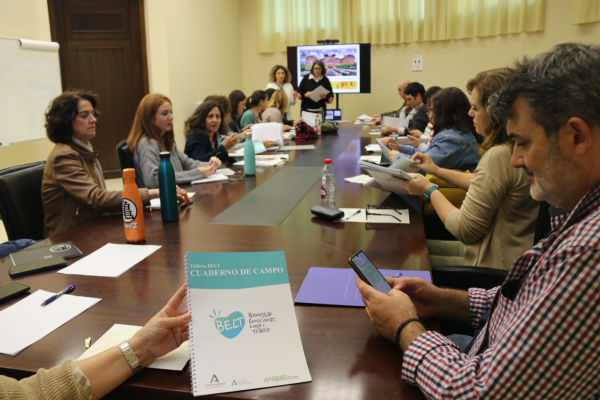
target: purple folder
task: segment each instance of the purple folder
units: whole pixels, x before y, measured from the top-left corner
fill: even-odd
[[[365,307],[360,294],[357,288],[355,279],[357,275],[352,268],[331,268],[311,267],[301,286],[301,287],[295,299],[295,303],[348,306]],[[379,269],[384,277],[391,277],[399,273],[401,277],[419,277],[431,283],[431,277],[430,272],[426,271],[396,270]]]

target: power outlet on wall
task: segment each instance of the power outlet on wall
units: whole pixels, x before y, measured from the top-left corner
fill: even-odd
[[[413,55],[412,64],[412,71],[415,72],[422,72],[423,70],[423,64],[422,55]]]

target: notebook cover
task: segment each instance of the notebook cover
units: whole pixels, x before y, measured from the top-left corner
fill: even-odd
[[[82,254],[76,246],[75,247],[71,241],[49,246],[39,247],[27,248],[15,253],[11,253],[10,256],[14,266],[16,266],[55,257],[62,257],[66,259],[81,256]]]

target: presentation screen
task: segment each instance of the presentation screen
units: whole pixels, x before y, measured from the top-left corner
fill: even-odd
[[[296,88],[304,76],[309,74],[314,62],[318,60],[322,61],[326,68],[326,75],[331,83],[334,93],[370,93],[370,44],[336,44],[332,45],[321,45],[288,47],[288,68],[294,76],[294,81]]]

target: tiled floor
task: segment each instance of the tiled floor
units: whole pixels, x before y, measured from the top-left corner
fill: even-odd
[[[123,188],[123,182],[121,178],[115,178],[117,179],[112,179],[106,180],[107,189],[110,190],[122,190]],[[4,242],[8,241],[8,239],[2,220],[0,220],[0,243],[4,243]]]

